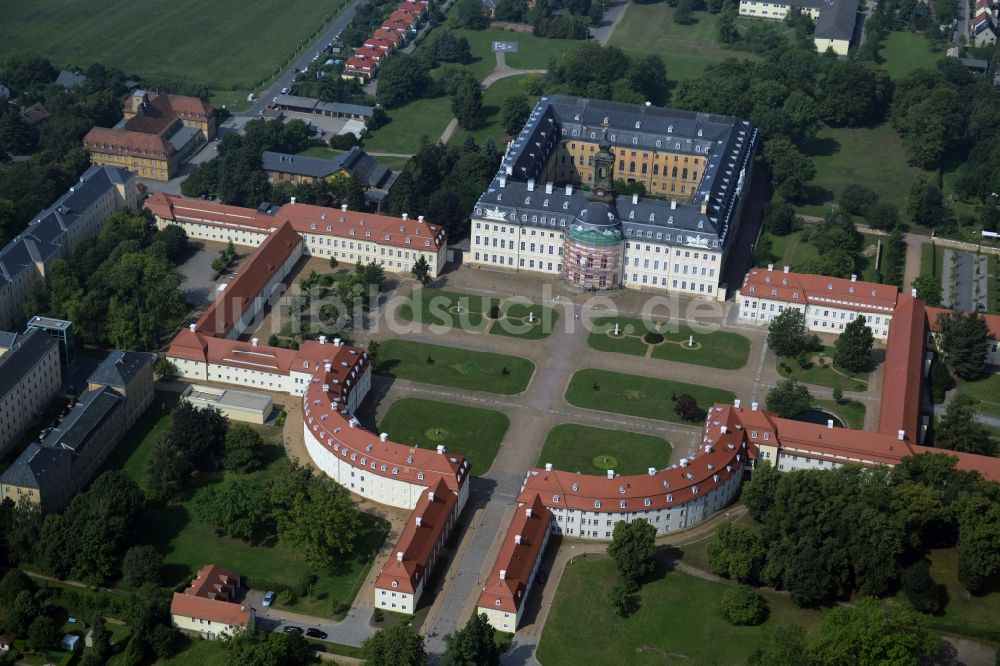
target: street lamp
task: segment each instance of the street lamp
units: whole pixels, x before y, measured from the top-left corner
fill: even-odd
[[[575,553],[575,545],[571,545],[571,556],[569,564],[572,565],[574,559]]]

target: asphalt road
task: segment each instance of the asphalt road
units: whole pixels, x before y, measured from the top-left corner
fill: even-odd
[[[358,6],[365,4],[370,0],[355,0],[340,16],[333,21],[328,29],[311,45],[306,47],[285,73],[276,80],[267,88],[258,93],[258,98],[246,112],[233,115],[257,116],[264,106],[272,103],[272,99],[281,92],[283,88],[291,88],[296,75],[292,70],[296,68],[300,70],[307,66],[312,66],[314,57],[317,51],[323,51],[328,43],[341,33],[351,21]]]

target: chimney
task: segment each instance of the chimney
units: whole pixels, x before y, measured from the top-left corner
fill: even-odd
[[[528,192],[532,192],[534,191],[535,183],[534,179],[528,179],[527,184],[527,190]]]
[[[506,576],[506,571],[505,569],[501,569],[499,573],[499,576],[500,580],[505,580]]]
[[[774,265],[773,263],[769,263],[767,267],[768,272],[769,272],[773,271]]]
[[[326,363],[324,366],[326,372],[331,372],[332,368],[332,364],[330,363]]]
[[[647,471],[649,476],[655,476],[656,472],[656,468],[654,467],[649,467]]]
[[[445,447],[442,445],[437,445],[436,449],[437,453],[443,455],[445,452]]]
[[[786,265],[784,266],[783,267],[783,272],[786,274],[790,273],[789,272],[790,267]]]
[[[348,205],[346,204],[342,204],[341,207],[342,212],[347,212],[348,208]]]
[[[851,282],[853,283],[857,281],[857,276],[856,274],[852,274],[850,280],[851,278]]]
[[[429,491],[428,494],[428,498],[429,502],[434,502],[435,500],[435,495],[433,491]]]
[[[379,437],[381,442],[386,442],[389,434],[382,432]]]
[[[338,347],[342,345],[342,340],[339,338],[335,338],[334,341],[334,346],[336,346]]]
[[[296,203],[296,197],[294,196],[293,195],[290,199],[290,204],[293,205]]]
[[[709,195],[706,193],[700,207],[701,214],[706,214],[707,212],[708,203],[709,199]]]
[[[422,215],[418,215],[417,220],[419,222],[423,222],[424,220],[424,216]]]
[[[566,196],[569,196],[573,194],[573,185],[571,184],[567,184],[565,185],[565,189],[564,191]]]
[[[257,347],[260,339],[255,337],[251,339],[251,344],[253,347]]]
[[[734,400],[734,407],[738,409],[741,407],[741,400],[737,398],[737,399]]]
[[[193,323],[189,325],[189,328],[190,332],[195,333],[197,328],[197,324]]]
[[[516,534],[514,538],[515,544],[520,546],[522,542],[522,538],[520,534]]]
[[[553,183],[551,182],[547,182],[545,186],[545,193],[548,194],[552,194],[553,192]]]
[[[917,297],[917,290],[916,288],[912,288],[911,291],[911,296],[915,298]]]
[[[527,509],[526,507],[525,514],[528,519],[529,518],[532,516],[532,510],[529,506]]]
[[[610,469],[608,470],[607,471],[607,478],[610,479],[614,479],[614,470]]]
[[[828,419],[827,422],[827,428],[829,429],[833,429],[834,427],[834,422],[832,419]]]
[[[752,411],[758,411],[758,406],[759,406],[757,402],[753,402],[752,401],[751,406]]]
[[[324,335],[320,335],[318,339],[319,343],[319,344],[324,345],[327,343],[328,338]]]
[[[418,515],[415,519],[415,526],[419,528],[420,527],[422,526],[422,518]]]
[[[396,555],[396,559],[398,563],[403,561],[404,553],[401,551],[397,551]]]
[[[905,437],[905,431],[903,430],[898,430],[897,437],[898,441],[904,441]]]
[[[408,213],[405,212],[401,214],[401,218],[404,220],[407,220],[408,218]]]
[[[720,429],[722,434],[726,434],[728,432],[728,428],[726,425],[722,425]]]
[[[513,167],[512,165],[508,165],[505,167],[505,171],[507,175],[513,175]]]
[[[499,179],[499,185],[502,189],[506,187],[506,175],[501,175]]]
[[[323,384],[323,392],[325,393],[329,392],[329,384]]]
[[[546,463],[545,466],[545,471],[550,472],[552,471],[553,467],[554,466],[550,463]]]
[[[634,205],[638,204],[639,195],[637,193],[633,193],[632,198],[632,204]]]

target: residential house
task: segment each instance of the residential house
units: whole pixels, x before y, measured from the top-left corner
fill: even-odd
[[[207,565],[199,571],[189,587],[182,592],[173,594],[170,610],[172,625],[185,633],[209,640],[216,640],[239,629],[253,630],[255,626],[255,610],[241,600],[245,592],[242,588],[242,581],[239,573],[214,565]]]

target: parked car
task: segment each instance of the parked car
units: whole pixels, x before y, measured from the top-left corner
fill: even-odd
[[[288,625],[283,628],[284,633],[292,633],[299,634],[303,633],[303,629],[300,627],[292,625]]]
[[[294,67],[292,70],[293,73],[297,73],[299,72],[299,68],[298,67]]]
[[[283,87],[281,90],[281,94],[287,94],[289,90],[287,87]]]
[[[275,599],[276,595],[275,591],[268,591],[264,596],[261,604],[265,607],[269,607]]]
[[[306,635],[311,638],[326,639],[328,635],[327,633],[318,629],[310,627],[306,631]]]

